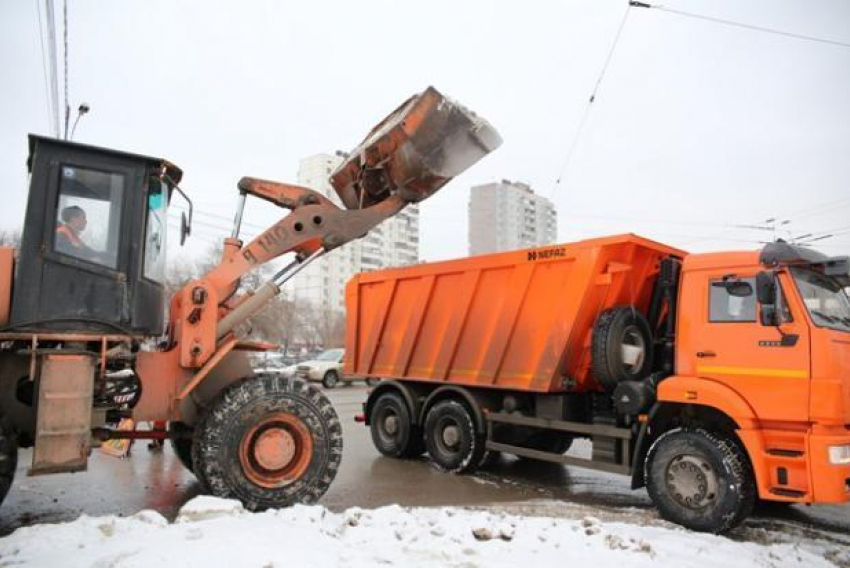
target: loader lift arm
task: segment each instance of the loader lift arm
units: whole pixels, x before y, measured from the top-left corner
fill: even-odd
[[[363,236],[383,221],[397,214],[407,205],[427,198],[456,176],[500,145],[502,139],[488,123],[460,105],[444,97],[432,87],[409,99],[375,127],[329,178],[346,208],[340,208],[321,193],[305,187],[249,177],[242,178],[238,184],[240,195],[232,236],[224,241],[224,250],[220,264],[198,280],[191,282],[176,294],[171,307],[171,343],[180,350],[180,365],[186,369],[198,369],[213,357],[219,343],[279,293],[281,285],[309,263],[330,251]],[[250,195],[287,209],[291,212],[244,247],[238,237],[246,199]],[[240,296],[235,295],[241,277],[254,268],[290,252],[295,252],[296,259],[258,289]]]

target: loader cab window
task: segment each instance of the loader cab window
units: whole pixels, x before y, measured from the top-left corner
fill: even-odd
[[[734,280],[726,279],[711,279],[709,285],[709,321],[715,323],[744,322],[756,322],[756,305],[755,278],[735,278]]]
[[[55,215],[54,250],[65,255],[115,269],[117,265],[119,244],[121,232],[121,215],[125,184],[125,177],[121,174],[99,171],[65,164],[61,169],[59,196]]]
[[[144,247],[144,277],[160,283],[165,283],[166,267],[167,206],[168,202],[168,188],[163,182],[155,178],[150,178],[148,187],[145,240]]]

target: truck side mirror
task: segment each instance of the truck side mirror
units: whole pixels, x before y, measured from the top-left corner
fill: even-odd
[[[191,234],[191,228],[187,220],[185,212],[181,212],[180,240],[180,246],[183,246],[187,237]]]
[[[763,305],[774,305],[776,302],[776,286],[775,275],[771,272],[759,272],[756,277],[756,289],[758,302]]]
[[[760,320],[762,325],[769,326],[778,326],[779,322],[778,313],[776,305],[776,283],[775,274],[771,272],[759,272],[756,277],[756,293],[758,301],[760,305]]]

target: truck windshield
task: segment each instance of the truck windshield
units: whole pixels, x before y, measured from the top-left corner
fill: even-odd
[[[842,331],[850,331],[850,300],[846,291],[833,279],[810,269],[797,268],[793,267],[791,271],[807,309],[814,323],[819,326]]]

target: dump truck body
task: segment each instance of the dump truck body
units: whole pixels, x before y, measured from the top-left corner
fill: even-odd
[[[542,248],[509,252],[360,274],[351,279],[346,291],[348,355],[343,372],[348,375],[390,377],[473,386],[550,393],[599,389],[590,372],[590,338],[593,325],[600,311],[618,305],[633,305],[642,311],[648,309],[653,284],[661,259],[671,256],[683,258],[684,252],[634,235],[622,235]]]
[[[412,457],[427,451],[436,467],[458,474],[476,470],[488,451],[630,475],[634,489],[644,485],[664,518],[697,530],[723,532],[747,517],[757,498],[793,503],[845,503],[850,501],[850,298],[850,260],[776,242],[756,251],[691,254],[629,234],[568,244],[360,274],[347,287],[346,374],[381,380],[363,406],[376,449],[389,457]],[[590,438],[593,452],[588,459],[566,454],[574,438]]]

